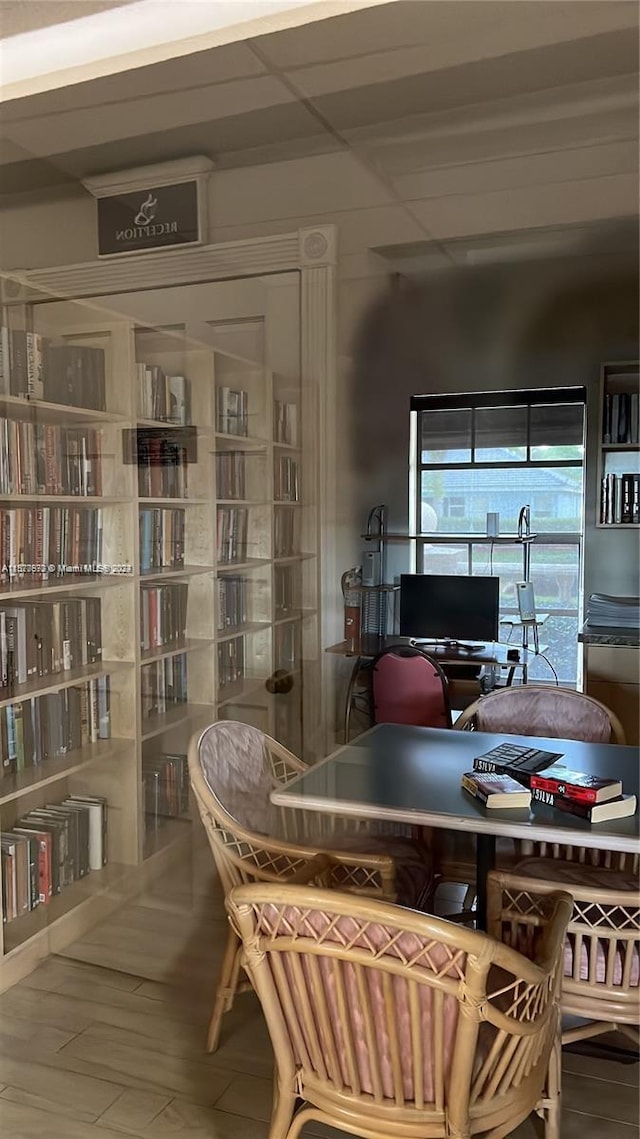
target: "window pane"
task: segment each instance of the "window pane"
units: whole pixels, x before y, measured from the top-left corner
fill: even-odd
[[[475,460],[479,462],[501,462],[522,461],[526,460],[527,430],[527,408],[523,406],[477,409],[475,416]]]
[[[575,684],[577,680],[577,654],[576,649],[578,630],[578,617],[560,616],[551,616],[539,631],[541,648],[557,673],[560,684]],[[531,659],[528,671],[529,682],[543,681],[552,683],[555,679],[552,670],[546,660],[539,656]],[[512,643],[518,643],[517,629],[512,636]],[[530,645],[534,641],[531,636]]]
[[[579,551],[576,545],[557,546],[543,545],[533,542],[531,549],[531,577],[534,587],[537,611],[541,612],[556,609],[578,609],[579,587]]]
[[[421,421],[422,463],[437,462],[471,462],[471,432],[472,414],[470,408],[429,412],[423,412],[420,417]]]
[[[535,461],[545,460],[582,459],[584,448],[584,406],[580,404],[532,405],[530,423],[531,459]]]
[[[421,489],[423,527],[425,532],[486,533],[486,512],[499,512],[499,533],[515,535],[520,507],[530,503],[532,530],[580,532],[582,527],[582,467],[523,468],[517,472],[483,468],[478,469],[423,471]]]
[[[467,545],[433,546],[425,544],[423,554],[423,572],[434,574],[451,574],[466,575],[470,572],[469,559],[469,550]]]

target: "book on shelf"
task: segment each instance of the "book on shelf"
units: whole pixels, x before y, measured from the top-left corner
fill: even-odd
[[[531,790],[535,789],[566,797],[587,804],[601,803],[620,796],[622,792],[622,781],[612,778],[599,776],[572,770],[557,765],[546,769],[540,773],[532,774],[530,778]]]
[[[274,496],[276,501],[287,502],[298,502],[300,497],[298,461],[287,455],[280,455],[276,457],[274,472]]]
[[[473,759],[473,765],[474,771],[504,773],[528,786],[530,775],[549,767],[562,758],[562,753],[506,742]]]
[[[217,387],[216,398],[216,420],[218,432],[231,435],[248,436],[248,393],[244,390],[236,390],[225,386]]]
[[[4,924],[15,920],[42,904],[47,905],[53,896],[92,871],[101,869],[107,863],[106,834],[107,800],[101,797],[69,795],[65,800],[31,810],[0,836],[0,853],[2,861],[2,915]]]
[[[4,688],[11,692],[15,685],[25,683],[30,679],[68,671],[85,665],[98,663],[102,657],[102,637],[101,602],[99,597],[76,597],[57,601],[35,600],[0,608],[0,691]]]
[[[71,574],[77,579],[94,576],[102,562],[103,540],[103,508],[94,508],[34,506],[0,509],[0,584],[22,581],[39,584]]]
[[[238,507],[218,506],[217,511],[216,548],[217,561],[221,564],[230,564],[246,560],[247,554],[248,514],[247,508]]]
[[[143,720],[165,714],[173,708],[186,703],[188,698],[187,665],[187,656],[183,653],[177,654],[143,666],[140,670],[141,712]]]
[[[274,442],[292,446],[298,446],[298,409],[296,403],[274,400]]]
[[[145,830],[147,834],[157,834],[164,819],[189,815],[189,779],[186,753],[164,753],[143,758],[143,773],[145,816]]]
[[[608,821],[612,819],[627,817],[635,814],[637,808],[636,795],[620,795],[602,802],[589,803],[561,794],[555,794],[537,787],[531,789],[532,802],[546,805],[563,812],[593,823]]]
[[[226,574],[218,578],[217,585],[217,630],[222,631],[244,625],[247,621],[247,579],[237,575]]]
[[[185,510],[181,508],[139,508],[139,534],[140,568],[141,573],[147,573],[164,568],[181,568],[184,564],[185,532]]]
[[[218,499],[246,499],[245,455],[241,451],[225,451],[217,453],[215,457],[216,469],[216,495]]]
[[[237,682],[244,677],[244,636],[239,636],[223,642],[217,647],[218,665],[218,686],[221,690],[228,686]]]
[[[277,558],[294,556],[297,550],[297,532],[296,511],[285,506],[279,506],[274,508],[274,553]]]
[[[105,351],[97,347],[53,340],[35,333],[3,326],[0,330],[0,393],[24,398],[105,411]]]
[[[603,408],[603,441],[604,445],[629,444],[638,444],[640,429],[640,402],[639,397],[640,375],[623,374],[619,376],[609,373],[606,380],[610,384],[615,381],[625,383],[629,390],[605,393]]]
[[[296,607],[296,598],[299,592],[296,587],[295,566],[276,566],[274,570],[274,594],[275,612],[280,617],[284,616]]]
[[[0,710],[0,778],[55,760],[98,740],[111,738],[110,686],[108,675],[3,706]]]
[[[139,362],[136,366],[137,383],[138,415],[139,419],[163,421],[179,426],[188,426],[191,422],[191,383],[184,375],[167,375],[160,366]]]
[[[88,427],[67,428],[52,424],[43,424],[25,420],[2,417],[0,421],[0,494],[97,496],[102,494],[101,460],[102,452],[102,434],[100,430]]]
[[[529,807],[531,800],[531,792],[510,776],[504,773],[496,772],[483,772],[473,771],[462,775],[461,786],[472,795],[480,800],[488,808],[520,808]]]
[[[142,585],[140,593],[140,645],[142,652],[184,640],[186,632],[188,584],[180,582],[162,585]]]
[[[142,434],[142,428],[138,435],[137,452],[138,490],[140,497],[155,497],[186,498],[188,494],[188,459],[187,448],[173,439],[163,437],[159,434]]]
[[[600,524],[640,524],[640,473],[627,472],[618,475],[611,473],[604,475],[601,482],[600,509]]]

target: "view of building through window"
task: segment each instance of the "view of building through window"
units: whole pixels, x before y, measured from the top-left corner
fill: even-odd
[[[471,396],[415,397],[412,405],[418,416],[415,459],[415,531],[428,540],[418,543],[418,572],[452,574],[494,574],[500,577],[501,640],[521,644],[515,583],[523,579],[523,550],[518,538],[518,516],[524,504],[530,505],[531,530],[535,537],[531,545],[530,570],[538,615],[548,615],[540,632],[540,642],[561,683],[575,684],[578,673],[578,632],[581,590],[581,545],[583,522],[584,403],[580,389],[571,389],[566,402],[538,402],[541,392],[517,392],[518,403],[498,407],[498,393]],[[530,665],[529,679],[542,681],[555,679],[549,664],[542,656]],[[487,512],[499,514],[499,541],[486,539]]]

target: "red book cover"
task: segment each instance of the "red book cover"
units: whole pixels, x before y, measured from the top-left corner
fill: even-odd
[[[530,788],[545,791],[584,803],[599,803],[620,796],[622,792],[622,781],[614,779],[602,777],[571,770],[558,766],[553,766],[540,773],[532,774],[530,778]]]

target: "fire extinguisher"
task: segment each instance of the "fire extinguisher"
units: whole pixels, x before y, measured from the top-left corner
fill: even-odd
[[[360,639],[361,625],[361,594],[362,572],[360,566],[351,569],[342,574],[341,585],[344,601],[344,637],[348,647],[357,648]]]

